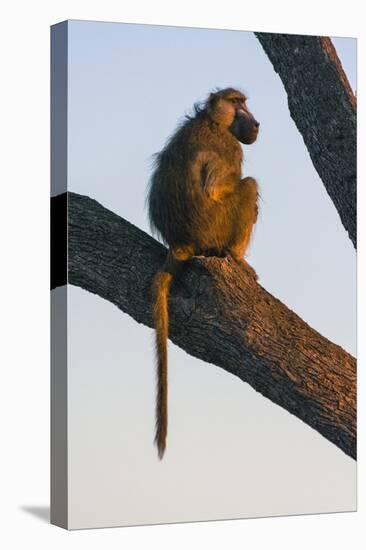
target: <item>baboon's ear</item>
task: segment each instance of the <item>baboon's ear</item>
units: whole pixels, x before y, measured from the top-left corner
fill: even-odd
[[[208,114],[212,115],[216,108],[218,99],[218,94],[213,92],[209,95],[207,102],[207,110]]]
[[[208,102],[211,106],[217,99],[217,94],[215,93],[210,93],[208,100]]]

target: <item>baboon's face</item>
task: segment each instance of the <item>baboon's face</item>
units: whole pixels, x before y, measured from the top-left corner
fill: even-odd
[[[238,95],[230,96],[226,101],[230,103],[234,112],[233,121],[229,128],[232,134],[243,144],[251,144],[255,142],[257,138],[259,129],[259,122],[254,117],[248,109],[246,103],[246,97],[239,93]]]
[[[242,144],[251,144],[256,140],[259,129],[259,124],[247,108],[245,95],[238,91],[232,88],[228,88],[211,94],[208,100],[207,110],[209,115],[212,119],[223,127],[227,128]]]

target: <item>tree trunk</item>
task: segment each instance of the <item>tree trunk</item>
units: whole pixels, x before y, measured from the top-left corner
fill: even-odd
[[[288,34],[255,33],[283,83],[287,94],[290,113],[303,138],[315,168],[323,182],[336,208],[352,242],[356,246],[356,99],[341,65],[335,49],[330,39],[325,37],[289,35]]]
[[[190,354],[234,374],[275,403],[301,419],[352,457],[356,458],[356,362],[353,357],[315,331],[278,300],[265,291],[256,281],[251,268],[238,264],[230,258],[195,258],[190,260],[182,274],[173,285],[170,300],[170,339]],[[153,277],[163,262],[167,251],[163,246],[145,233],[88,197],[71,193],[53,198],[52,214],[63,220],[66,204],[68,215],[68,282],[96,294],[112,303],[139,322],[151,327],[151,286]],[[65,234],[61,225],[61,239],[54,235],[54,245],[63,251]],[[66,284],[66,278],[53,277],[58,285]]]

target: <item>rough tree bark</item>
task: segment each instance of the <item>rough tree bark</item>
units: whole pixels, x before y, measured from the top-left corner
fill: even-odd
[[[268,398],[305,422],[352,457],[356,457],[356,360],[341,348],[320,335],[258,284],[249,270],[230,259],[210,258],[192,258],[182,275],[173,285],[170,303],[170,339],[193,356],[216,365],[237,376]],[[96,294],[109,301],[141,323],[152,327],[151,308],[151,282],[166,254],[166,248],[145,233],[88,197],[68,193],[68,275],[70,283]],[[60,196],[53,199],[56,211],[64,208],[65,200]]]
[[[303,138],[315,168],[323,182],[327,191],[339,213],[342,222],[356,249],[356,100],[330,38],[325,37],[262,33],[257,32],[256,35],[273,65],[274,69],[279,75],[286,89],[290,113]]]

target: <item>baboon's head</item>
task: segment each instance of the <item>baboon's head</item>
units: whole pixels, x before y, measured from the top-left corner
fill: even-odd
[[[245,95],[241,92],[232,88],[227,88],[210,94],[207,103],[207,112],[211,119],[217,123],[222,127],[227,128],[242,144],[252,144],[257,138],[259,128],[259,124],[247,108]]]

